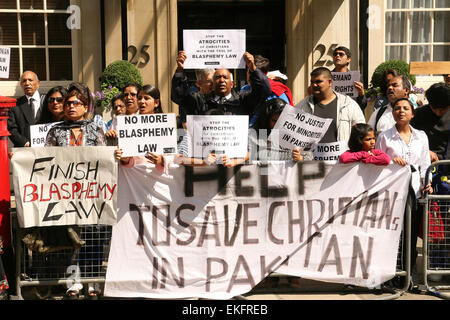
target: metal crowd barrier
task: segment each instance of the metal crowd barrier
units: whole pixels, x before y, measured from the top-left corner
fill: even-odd
[[[25,234],[29,233],[30,230],[20,228],[18,223],[14,208],[11,213],[16,261],[16,294],[19,299],[23,299],[23,288],[28,287],[41,288],[46,287],[47,291],[44,295],[39,290],[35,290],[32,298],[39,299],[54,298],[60,296],[64,296],[65,290],[71,286],[75,280],[81,284],[94,283],[104,284],[106,273],[112,229],[112,226],[94,225],[79,226],[81,240],[86,242],[78,249],[59,249],[51,252],[41,253],[29,249],[22,240]],[[57,294],[51,293],[52,287],[61,287]]]
[[[440,290],[449,290],[450,286],[449,282],[450,278],[450,195],[438,194],[435,193],[431,194],[427,194],[421,202],[423,205],[423,256],[424,260],[423,267],[423,281],[427,292],[436,296],[446,299],[450,299],[449,293],[444,293]],[[429,180],[430,172],[438,173],[439,167],[446,167],[450,171],[450,160],[443,160],[433,163],[427,170],[425,184],[428,184]],[[443,176],[450,178],[450,174],[447,170],[447,174]],[[447,283],[443,282],[443,277],[447,277]],[[433,284],[428,283],[433,281]]]

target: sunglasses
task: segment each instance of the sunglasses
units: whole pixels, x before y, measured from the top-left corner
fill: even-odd
[[[339,55],[341,57],[345,56],[346,54],[343,52],[337,52],[333,53],[333,55],[334,57]]]
[[[64,100],[63,99],[62,97],[56,97],[58,98],[52,97],[48,99],[49,104],[50,103],[54,103],[55,101],[59,103],[60,103]]]
[[[64,106],[68,107],[72,105],[76,106],[74,107],[83,106],[83,103],[80,101],[75,100],[73,101],[66,101],[64,104]]]

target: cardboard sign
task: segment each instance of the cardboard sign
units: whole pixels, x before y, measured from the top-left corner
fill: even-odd
[[[355,81],[360,81],[360,71],[350,71],[348,72],[332,72],[333,90],[339,93],[349,96],[353,98],[357,98],[359,94],[354,84]]]
[[[54,122],[56,123],[51,123],[39,125],[34,125],[30,126],[30,131],[31,147],[41,147],[45,146],[46,137],[48,132],[54,126],[62,122]]]
[[[117,179],[117,162],[114,156],[115,147],[102,147],[63,147],[13,148],[14,155],[11,160],[13,171],[13,178],[19,224],[24,228],[39,226],[80,225],[101,224],[112,225],[116,224]]]
[[[118,144],[123,153],[123,157],[128,157],[133,156],[144,155],[148,152],[159,154],[173,154],[177,152],[177,141],[176,118],[176,114],[148,114],[144,115],[134,115],[117,117]]]
[[[184,69],[196,69],[213,68],[218,69],[222,68],[235,69],[245,69],[245,62],[242,55],[246,52],[246,30],[238,29],[240,30],[183,30],[183,42],[184,50],[187,54],[187,58],[184,64]]]
[[[283,110],[269,137],[273,144],[278,145],[282,148],[292,150],[296,148],[307,151],[311,150],[323,137],[332,121],[332,119],[325,119],[306,113],[299,112],[298,109],[291,106],[287,106]]]
[[[8,79],[9,78],[10,64],[10,57],[11,51],[9,47],[1,47],[0,45],[0,78]]]
[[[218,156],[226,155],[230,158],[243,158],[247,155],[248,137],[248,127],[249,117],[236,115],[226,116],[197,116],[187,115],[187,129],[191,143],[188,153],[190,157],[201,158],[205,158],[212,152]]]

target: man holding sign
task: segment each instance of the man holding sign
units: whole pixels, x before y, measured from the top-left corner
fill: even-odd
[[[307,97],[295,106],[302,112],[312,114],[318,117],[326,119],[333,119],[328,129],[320,141],[316,149],[318,151],[324,151],[327,159],[319,159],[315,157],[316,160],[329,160],[332,158],[337,161],[339,155],[345,151],[341,146],[346,146],[348,140],[350,136],[351,128],[355,123],[365,123],[365,118],[359,106],[352,98],[333,91],[332,86],[332,76],[330,70],[324,67],[320,67],[312,71],[311,76],[311,81],[312,95]]]
[[[187,115],[202,115],[209,110],[214,109],[218,109],[223,111],[225,115],[248,115],[254,113],[254,108],[267,98],[271,93],[271,88],[267,77],[260,70],[256,68],[254,57],[250,53],[246,52],[243,57],[249,71],[252,84],[252,91],[239,94],[233,88],[233,83],[231,74],[228,69],[219,69],[215,71],[213,78],[213,90],[210,94],[194,93],[187,96],[184,100],[182,106]]]

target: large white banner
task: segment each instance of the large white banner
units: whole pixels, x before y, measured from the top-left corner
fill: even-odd
[[[218,69],[222,68],[235,69],[245,69],[245,63],[243,56],[246,51],[246,30],[240,29],[236,30],[228,29],[221,29],[217,30],[183,30],[183,48],[187,55],[187,58],[184,64],[184,69],[196,69],[213,68]]]
[[[13,178],[18,219],[20,226],[26,228],[37,226],[75,225],[95,224],[114,225],[117,220],[116,208],[117,202],[117,162],[114,156],[115,147],[38,147],[34,148],[13,148],[14,154],[12,158]]]
[[[394,165],[388,167],[360,164],[327,166],[322,162],[301,162],[297,164],[287,161],[242,166],[238,171],[221,167],[194,168],[171,166],[168,172],[162,174],[149,165],[139,165],[133,168],[119,168],[118,225],[114,225],[104,293],[108,297],[182,298],[197,297],[217,299],[228,299],[247,292],[272,272],[308,278],[370,287],[383,283],[395,275],[397,253],[410,174],[409,169]]]

